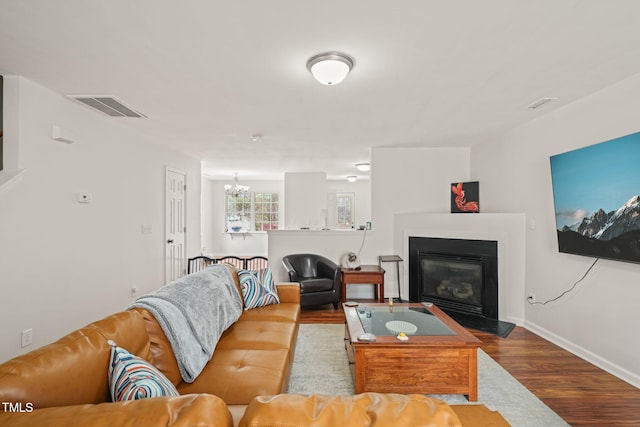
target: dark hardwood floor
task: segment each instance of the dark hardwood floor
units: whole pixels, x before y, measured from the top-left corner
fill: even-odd
[[[474,330],[469,330],[482,341],[481,348],[533,393],[572,426],[640,426],[640,390],[533,333],[521,327],[516,327],[506,339]],[[319,309],[303,309],[300,323],[344,323],[343,309],[335,310],[330,305]]]

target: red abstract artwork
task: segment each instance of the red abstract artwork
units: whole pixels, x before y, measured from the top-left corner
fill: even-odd
[[[479,182],[454,183],[451,186],[451,213],[479,213]]]

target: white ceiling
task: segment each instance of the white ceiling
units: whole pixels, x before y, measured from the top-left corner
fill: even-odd
[[[58,0],[0,0],[0,73],[24,76],[62,94],[112,95],[146,115],[147,119],[109,118],[127,123],[160,143],[176,147],[202,160],[205,175],[230,180],[237,171],[241,180],[282,178],[282,172],[325,171],[331,179],[360,173],[352,164],[368,160],[371,146],[466,146],[492,140],[510,129],[640,72],[640,0],[567,0],[327,0],[320,2],[293,0],[180,0]],[[357,64],[344,82],[336,86],[323,86],[313,80],[306,68],[307,59],[329,49],[351,54]],[[534,111],[526,106],[542,97],[560,98]],[[260,143],[250,141],[253,134],[264,135]]]

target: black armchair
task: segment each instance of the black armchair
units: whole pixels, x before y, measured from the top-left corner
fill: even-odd
[[[341,295],[341,271],[339,266],[330,260],[322,256],[313,254],[294,254],[283,257],[283,264],[288,273],[290,282],[300,282],[300,303],[301,307],[305,307],[332,303],[337,310]]]

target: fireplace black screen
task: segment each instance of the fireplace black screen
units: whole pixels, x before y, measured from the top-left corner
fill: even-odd
[[[482,314],[482,259],[478,257],[462,257],[436,253],[420,252],[420,280],[422,287],[422,295],[430,299],[445,300],[448,307],[454,309]]]
[[[496,319],[498,318],[497,242],[493,241],[437,238],[409,237],[409,282],[410,300],[419,302],[426,301],[434,303],[446,311],[448,310]]]

